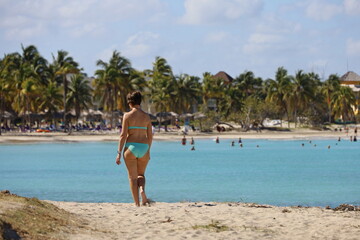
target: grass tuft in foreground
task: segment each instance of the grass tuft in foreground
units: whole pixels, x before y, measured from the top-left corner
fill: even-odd
[[[204,225],[195,225],[191,228],[196,229],[203,229],[211,231],[219,232],[231,230],[230,229],[228,226],[220,224],[220,222],[216,220],[212,220],[210,224]]]
[[[65,235],[70,234],[81,225],[82,221],[72,214],[65,211],[47,202],[41,201],[36,198],[27,198],[18,196],[6,190],[0,192],[0,239],[32,239],[36,240],[51,239],[59,239],[66,238]]]

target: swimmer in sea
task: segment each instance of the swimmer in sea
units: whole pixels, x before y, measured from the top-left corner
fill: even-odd
[[[184,135],[181,142],[183,144],[181,145],[186,145],[186,139],[185,135]]]

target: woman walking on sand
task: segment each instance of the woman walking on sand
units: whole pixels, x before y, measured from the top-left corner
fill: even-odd
[[[131,110],[123,116],[122,129],[120,136],[118,148],[118,153],[116,158],[116,162],[119,166],[123,147],[124,149],[123,155],[128,172],[130,188],[136,206],[140,206],[139,191],[141,196],[142,205],[146,205],[148,202],[145,192],[145,176],[144,176],[147,164],[150,159],[150,149],[152,142],[152,127],[149,115],[143,111],[140,106],[142,98],[141,94],[139,91],[127,94],[127,100]]]

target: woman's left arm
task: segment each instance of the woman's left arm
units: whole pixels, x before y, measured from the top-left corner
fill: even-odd
[[[147,126],[147,136],[148,140],[149,148],[150,149],[152,142],[153,138],[152,125],[150,120]]]

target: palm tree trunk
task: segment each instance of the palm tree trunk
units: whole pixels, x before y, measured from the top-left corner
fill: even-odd
[[[56,112],[54,111],[52,114],[52,121],[54,125],[54,128],[57,129],[56,120],[55,116]]]
[[[64,93],[63,96],[64,112],[63,118],[64,126],[64,131],[65,133],[67,129],[67,125],[66,112],[67,112],[66,105],[67,89],[67,81],[66,76],[64,73],[63,78]]]
[[[160,114],[159,127],[159,132],[160,134],[161,122],[162,118]]]
[[[4,112],[3,105],[2,96],[2,92],[0,95],[0,137],[2,134],[2,128],[3,118]]]
[[[29,132],[31,132],[31,120],[30,111],[30,107],[29,106],[30,102],[27,96],[26,97],[26,102],[27,108],[28,118],[29,128]]]

